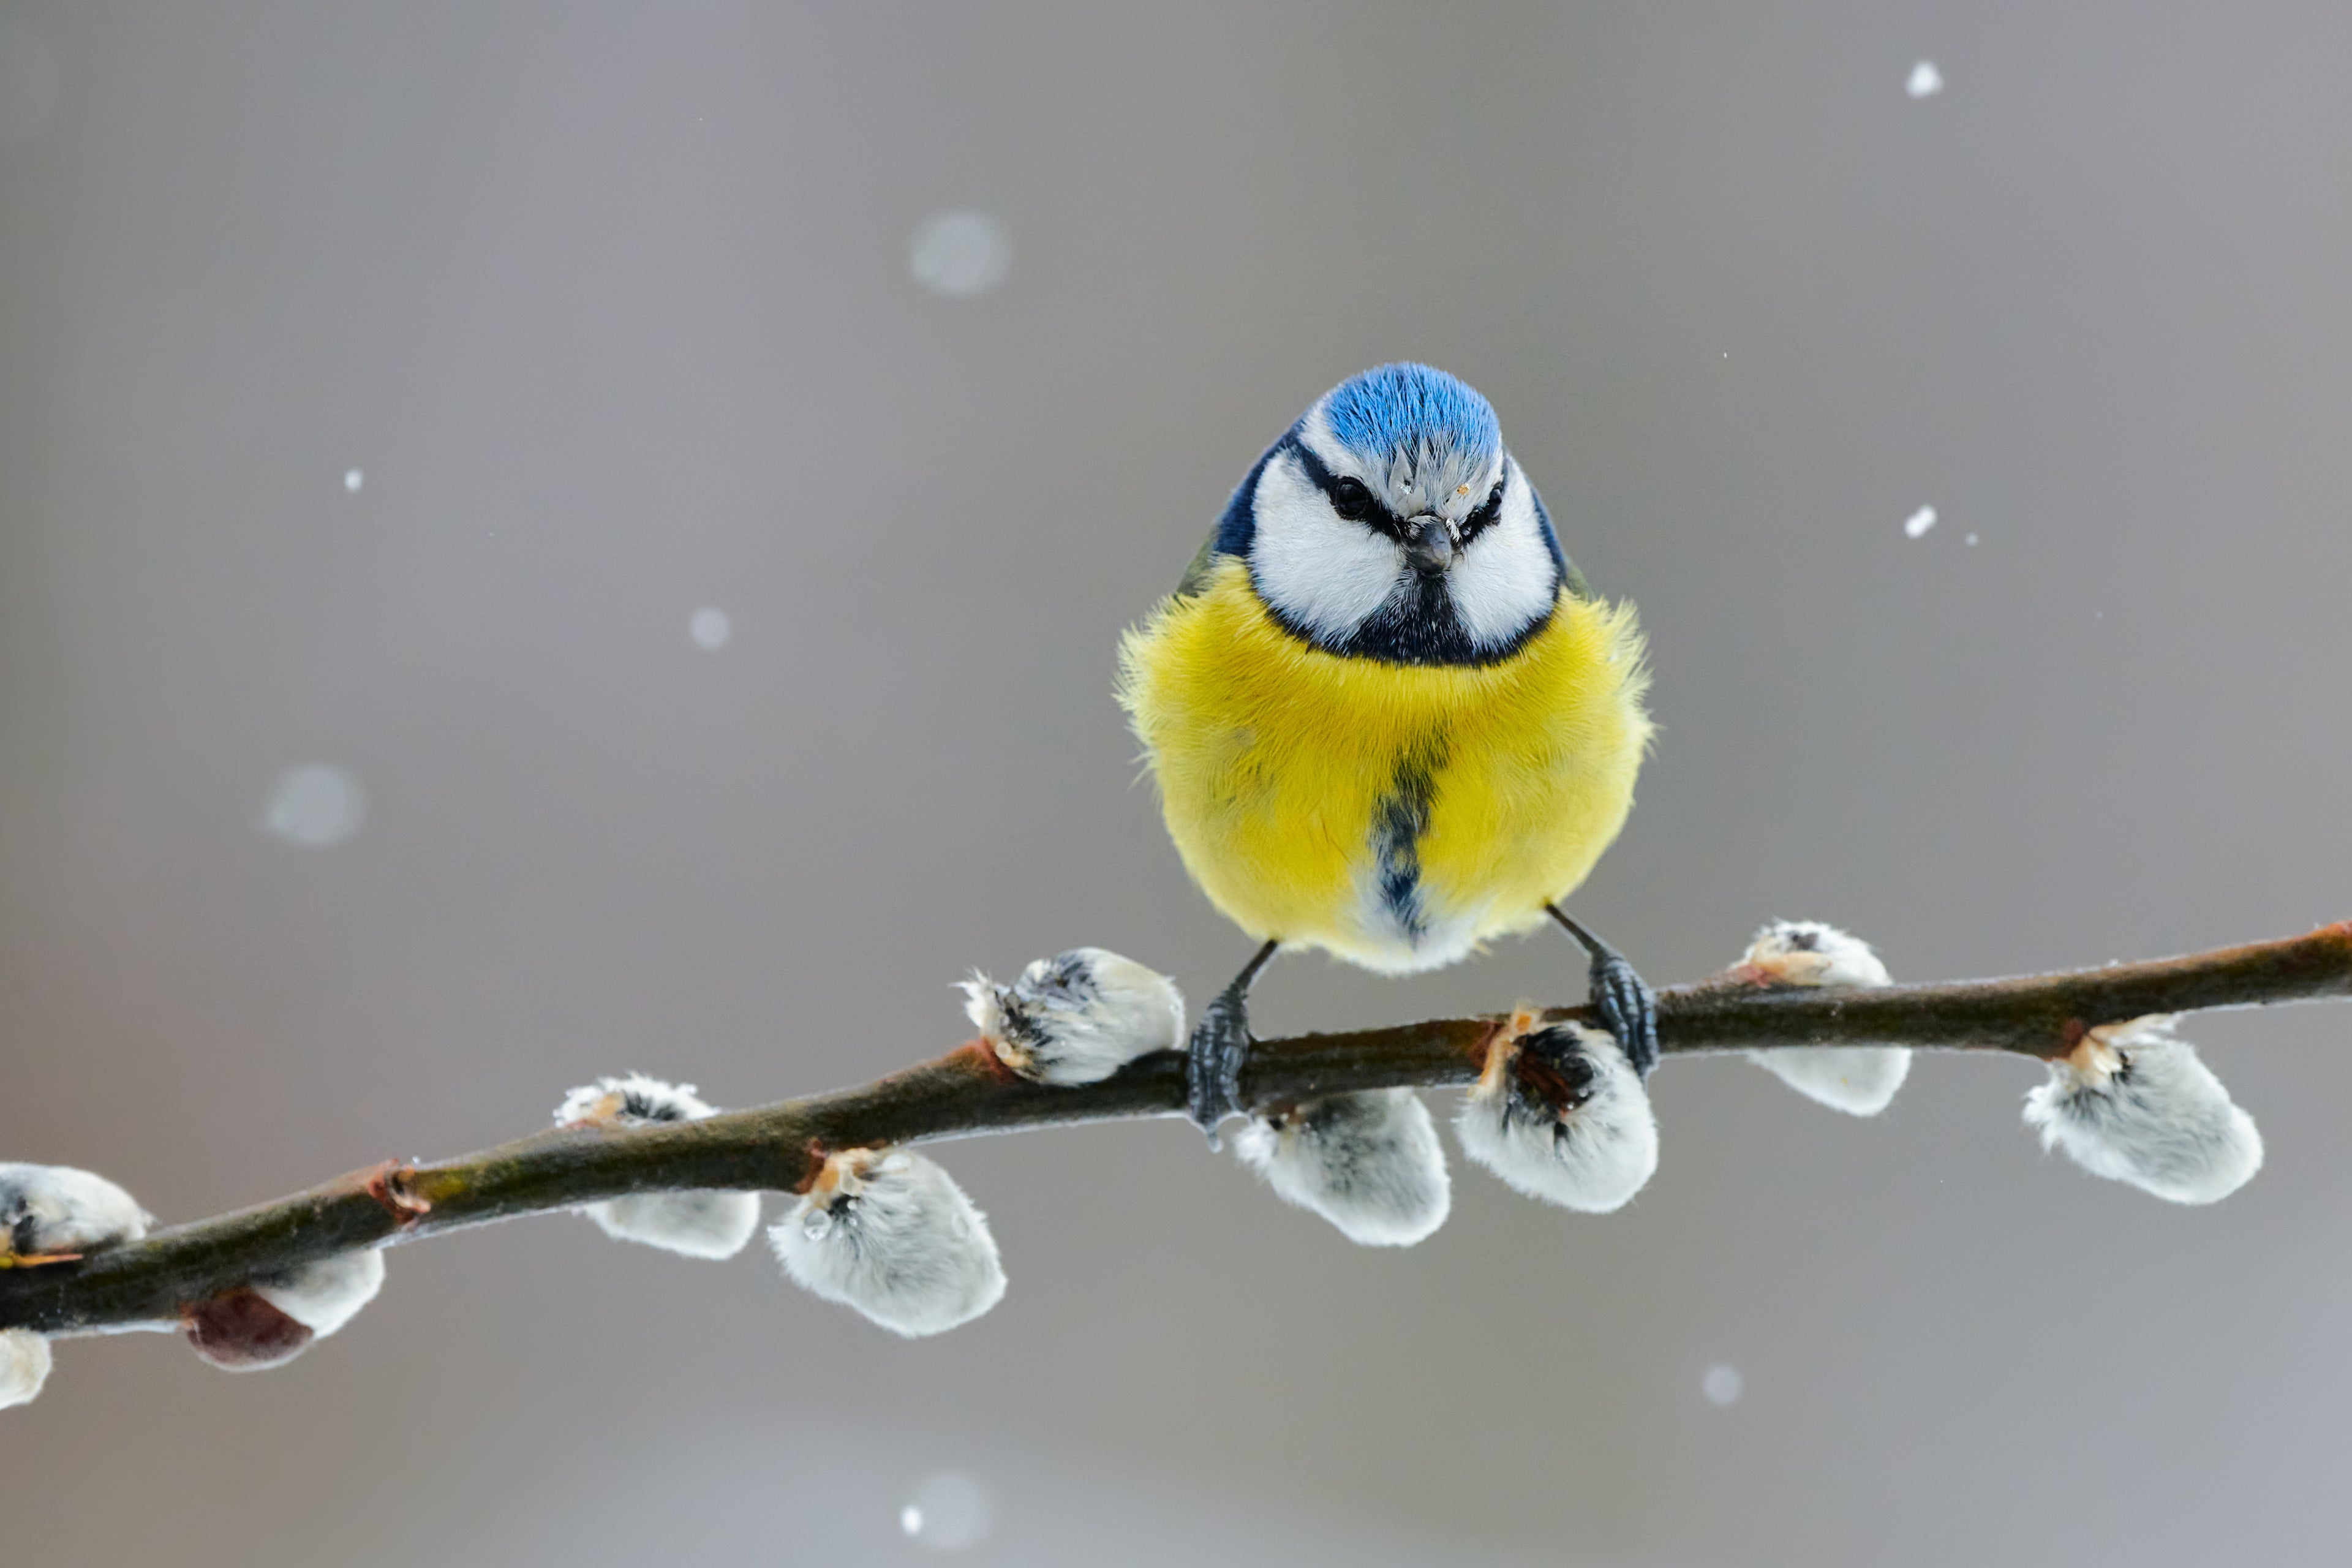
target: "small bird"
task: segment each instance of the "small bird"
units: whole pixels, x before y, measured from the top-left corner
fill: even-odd
[[[1487,939],[1554,920],[1589,953],[1591,1000],[1638,1072],[1656,1060],[1654,996],[1628,963],[1560,908],[1622,827],[1649,736],[1643,646],[1632,609],[1596,598],[1568,558],[1532,483],[1504,445],[1493,407],[1462,380],[1423,364],[1391,363],[1349,378],[1318,400],[1252,467],[1174,593],[1123,640],[1119,692],[1159,784],[1166,823],[1187,869],[1216,907],[1262,945],[1203,1013],[1188,1041],[1188,1110],[1208,1134],[1237,1106],[1251,984],[1282,946],[1315,947],[1380,973],[1423,972],[1461,960]]]

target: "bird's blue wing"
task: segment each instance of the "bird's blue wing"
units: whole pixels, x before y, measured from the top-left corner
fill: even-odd
[[[1259,458],[1233,493],[1226,507],[1185,572],[1175,591],[1177,597],[1189,597],[1199,592],[1214,568],[1215,561],[1221,554],[1246,558],[1255,530],[1254,498],[1262,473],[1267,463],[1294,437],[1288,433]]]

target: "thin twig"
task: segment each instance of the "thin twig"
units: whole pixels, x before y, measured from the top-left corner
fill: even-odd
[[[187,1306],[264,1275],[339,1253],[641,1192],[693,1189],[795,1190],[804,1186],[825,1151],[1116,1119],[1181,1114],[1185,1100],[1181,1055],[1158,1052],[1089,1087],[1047,1088],[1014,1077],[978,1041],[861,1088],[635,1131],[553,1128],[460,1160],[376,1165],[276,1202],[181,1226],[77,1261],[0,1270],[0,1325],[68,1335],[173,1326]],[[1856,991],[1765,990],[1739,970],[1660,994],[1660,1047],[1669,1055],[1865,1042],[2048,1057],[2069,1051],[2088,1027],[2142,1016],[2352,995],[2352,921],[2297,937],[2165,960],[2021,978]],[[1491,1016],[1258,1041],[1244,1078],[1242,1100],[1250,1107],[1381,1087],[1461,1085],[1475,1080],[1503,1020]],[[1585,1007],[1549,1009],[1548,1020],[1587,1019]]]

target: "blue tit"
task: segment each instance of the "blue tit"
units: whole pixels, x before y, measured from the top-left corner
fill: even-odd
[[[1591,1000],[1639,1073],[1655,1062],[1654,997],[1626,961],[1560,909],[1622,828],[1650,736],[1642,641],[1632,608],[1596,598],[1570,562],[1530,480],[1505,446],[1492,405],[1462,380],[1424,365],[1396,363],[1353,376],[1319,398],[1252,467],[1172,595],[1124,638],[1119,691],[1160,788],[1166,823],[1189,872],[1220,910],[1262,944],[1247,966],[1202,1014],[1188,1042],[1189,1110],[1205,1131],[1235,1109],[1249,1042],[1245,997],[1257,974],[1282,946],[1315,947],[1381,973],[1421,972],[1460,961],[1491,938],[1555,920],[1588,952]]]

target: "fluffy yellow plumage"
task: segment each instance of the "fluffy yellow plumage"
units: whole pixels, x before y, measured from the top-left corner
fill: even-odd
[[[1123,642],[1120,693],[1161,790],[1166,823],[1189,870],[1221,911],[1258,939],[1318,947],[1372,970],[1402,973],[1454,962],[1485,938],[1529,927],[1581,881],[1623,826],[1651,728],[1641,703],[1647,682],[1633,611],[1560,589],[1548,621],[1508,658],[1481,665],[1403,664],[1324,652],[1284,630],[1253,588],[1247,563],[1219,556],[1193,592],[1168,600]]]

